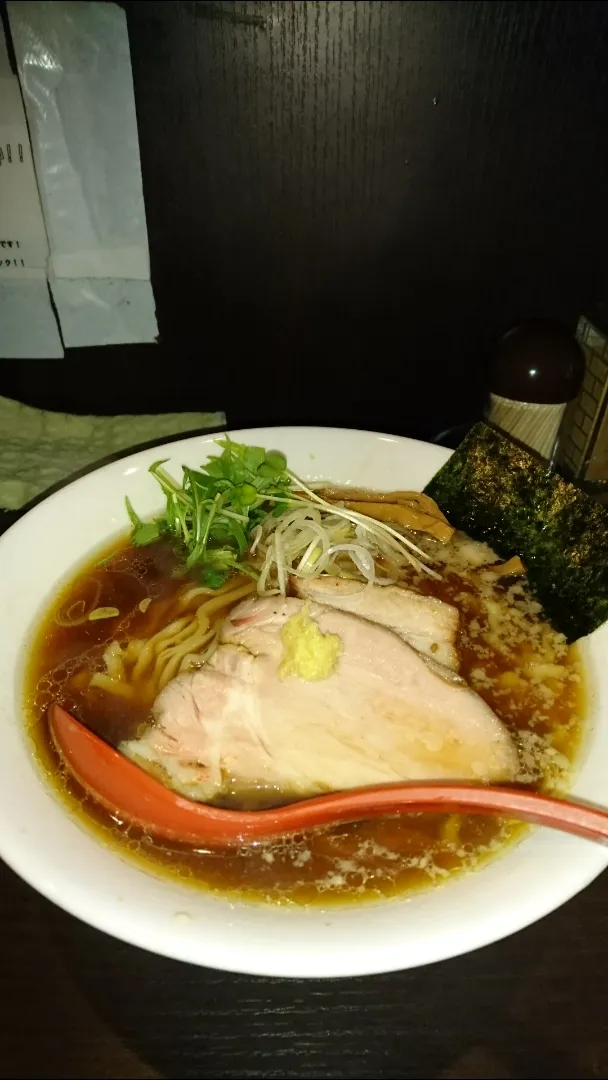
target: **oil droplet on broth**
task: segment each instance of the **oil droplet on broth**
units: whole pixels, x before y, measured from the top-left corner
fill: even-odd
[[[54,653],[52,612],[44,619],[34,645],[27,686],[29,718],[39,760],[58,791],[105,843],[110,843],[141,866],[177,878],[189,885],[225,895],[288,905],[316,903],[324,906],[351,901],[374,900],[439,884],[456,873],[474,869],[523,833],[523,827],[494,820],[461,818],[458,829],[449,826],[446,815],[417,815],[351,825],[225,852],[161,844],[143,832],[108,817],[58,766],[43,717],[50,700],[60,700],[68,709],[75,704],[70,681],[84,663],[90,672],[101,665],[102,647],[86,648],[67,658]],[[148,596],[165,598],[183,586],[183,579],[172,577],[165,552],[161,560],[164,576],[159,576],[154,552],[120,548],[111,567],[139,580]],[[479,616],[474,603],[469,608],[455,600],[464,587],[446,579],[439,583],[424,583],[423,590],[459,605],[466,628]],[[516,689],[489,701],[513,732],[524,720]],[[467,635],[463,673],[475,668],[497,674],[484,652],[484,640]],[[562,753],[572,754],[580,732],[580,724],[565,735]],[[147,619],[154,613],[154,603],[142,612],[136,602],[138,619]],[[120,641],[129,640],[129,620],[121,624]],[[584,713],[579,704],[569,715]],[[64,603],[70,588],[62,593]],[[101,572],[92,564],[90,571]]]

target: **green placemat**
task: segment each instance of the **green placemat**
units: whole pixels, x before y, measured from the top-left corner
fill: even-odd
[[[82,416],[40,410],[0,396],[0,508],[18,510],[36,496],[75,472],[107,456],[147,442],[188,432],[224,426],[226,416],[221,412],[198,412],[152,415],[121,415],[108,417]]]

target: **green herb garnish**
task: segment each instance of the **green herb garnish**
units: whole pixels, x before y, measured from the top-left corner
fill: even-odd
[[[144,522],[137,514],[127,497],[126,506],[132,526],[132,544],[145,547],[163,536],[170,536],[184,552],[186,569],[200,568],[203,583],[213,588],[219,587],[233,571],[239,570],[256,577],[256,572],[243,559],[252,542],[254,530],[269,513],[282,514],[291,500],[291,479],[283,453],[237,443],[227,438],[216,442],[223,452],[210,458],[199,470],[183,467],[183,477],[181,485],[164,469],[165,460],[157,461],[148,469],[158,482],[166,498],[165,513],[151,522]]]

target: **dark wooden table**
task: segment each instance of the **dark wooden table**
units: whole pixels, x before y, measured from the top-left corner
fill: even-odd
[[[557,912],[514,937],[470,955],[419,970],[361,979],[296,981],[235,976],[162,959],[107,937],[62,912],[31,889],[0,863],[0,923],[2,939],[0,974],[0,1076],[22,1078],[271,1078],[568,1078],[608,1077],[608,879],[606,875]],[[0,529],[7,528],[16,515],[0,514]]]
[[[550,1078],[608,1077],[607,969],[608,965],[607,905],[608,877],[603,877],[562,909],[514,937],[470,955],[419,970],[369,978],[329,981],[293,981],[234,976],[165,960],[115,941],[71,918],[33,892],[6,868],[0,869],[0,908],[3,948],[0,982],[2,1045],[0,1068],[2,1077],[35,1078],[197,1077],[416,1078]]]
[[[513,322],[529,314],[561,318],[573,328],[582,311],[605,292],[605,209],[608,6],[598,2],[483,0],[472,2],[320,2],[127,3],[152,270],[162,344],[69,352],[63,365],[39,361],[0,364],[0,392],[46,408],[104,412],[226,407],[232,423],[325,421],[414,433],[422,437],[476,414],[484,391],[484,351]],[[370,1077],[455,1078],[608,1077],[608,877],[533,928],[475,954],[422,970],[351,981],[295,982],[240,977],[183,966],[120,944],[66,916],[0,866],[1,1000],[0,1075],[7,1077]],[[234,376],[244,361],[263,378]]]

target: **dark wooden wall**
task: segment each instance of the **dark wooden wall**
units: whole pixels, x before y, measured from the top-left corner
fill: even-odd
[[[99,411],[225,407],[231,421],[321,421],[373,426],[425,435],[476,413],[483,393],[483,361],[488,346],[513,320],[532,315],[559,317],[573,326],[581,310],[608,293],[608,4],[591,0],[469,0],[180,3],[127,2],[153,275],[160,331],[160,346],[78,351],[61,363],[6,365],[0,370],[0,390],[46,406]]]

